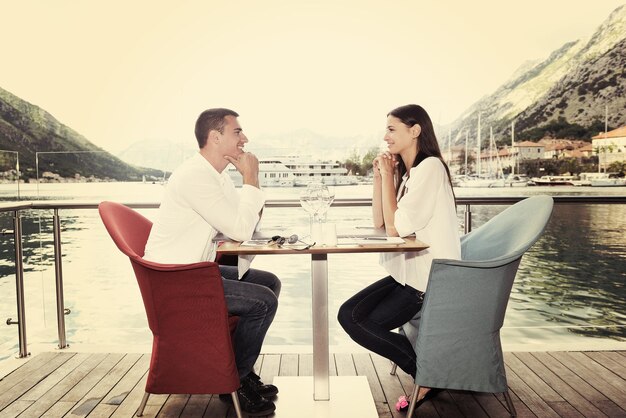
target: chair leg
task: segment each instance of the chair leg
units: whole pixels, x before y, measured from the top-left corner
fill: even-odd
[[[139,406],[136,416],[139,417],[143,416],[143,412],[148,400],[150,394],[147,392],[146,391]]]
[[[508,388],[507,391],[504,392],[504,396],[507,404],[507,407],[509,411],[512,418],[514,418],[517,416],[515,408],[509,393]]]
[[[242,414],[240,405],[237,393],[237,391],[235,391],[231,393],[231,394],[233,401],[233,403],[237,417],[238,418],[242,418]]]
[[[416,401],[418,396],[419,390],[419,385],[415,384],[414,387],[412,394],[411,393],[409,408],[406,417],[408,418],[412,418],[413,414],[414,413],[417,401]]]
[[[395,376],[396,374],[397,366],[398,365],[393,362],[391,362],[392,366],[391,368],[390,375],[394,375]]]

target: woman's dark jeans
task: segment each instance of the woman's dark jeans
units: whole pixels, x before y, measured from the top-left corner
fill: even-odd
[[[372,284],[356,294],[345,302],[339,309],[338,318],[340,324],[352,339],[362,346],[392,361],[407,373],[414,377],[416,372],[416,355],[411,343],[405,336],[392,331],[405,324],[420,311],[423,301],[423,293],[407,285],[403,286],[389,276]]]

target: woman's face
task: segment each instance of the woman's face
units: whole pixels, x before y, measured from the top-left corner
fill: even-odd
[[[417,147],[413,138],[413,133],[411,128],[406,125],[398,118],[390,115],[387,119],[387,126],[386,133],[383,140],[387,143],[388,151],[392,154],[402,154],[402,152],[408,149]]]

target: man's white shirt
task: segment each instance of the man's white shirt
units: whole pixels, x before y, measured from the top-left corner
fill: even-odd
[[[216,246],[213,239],[219,231],[236,242],[250,239],[260,219],[259,214],[265,202],[264,192],[254,186],[244,185],[238,194],[230,177],[225,170],[220,174],[199,152],[176,169],[168,181],[161,204],[146,246],[144,259],[164,264],[186,264],[204,261],[214,261],[216,257]],[[240,262],[240,275],[248,268]]]

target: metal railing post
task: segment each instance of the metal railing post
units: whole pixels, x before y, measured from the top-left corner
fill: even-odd
[[[23,358],[30,355],[27,348],[26,325],[25,313],[24,292],[23,267],[22,256],[22,239],[21,218],[19,210],[14,210],[14,228],[13,232],[14,238],[15,255],[16,285],[17,321],[13,321],[10,317],[6,322],[8,325],[18,324],[19,348],[19,358]]]
[[[464,233],[466,234],[470,232],[471,232],[472,228],[471,211],[471,207],[470,203],[465,205],[464,222]]]
[[[61,233],[59,213],[59,209],[55,207],[53,217],[54,256],[55,266],[56,292],[57,315],[58,337],[59,343],[57,348],[62,349],[69,347],[66,341],[65,319],[66,311],[64,305],[64,294],[63,285],[61,239],[60,235]]]

